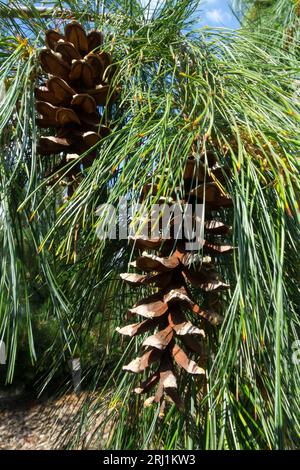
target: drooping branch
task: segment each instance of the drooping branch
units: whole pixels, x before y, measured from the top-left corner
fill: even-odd
[[[32,8],[29,8],[25,6],[15,7],[10,6],[9,8],[0,7],[0,15],[4,18],[12,19],[25,18],[36,18],[37,14],[46,19],[56,18],[67,19],[75,19],[75,15],[73,11],[67,9],[40,7],[37,6]],[[96,13],[88,11],[80,11],[80,16],[88,21],[94,21],[97,15]],[[102,15],[107,18],[106,14]]]

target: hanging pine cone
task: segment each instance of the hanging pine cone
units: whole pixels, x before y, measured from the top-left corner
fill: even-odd
[[[42,117],[37,120],[37,125],[42,128],[56,129],[56,136],[42,136],[39,141],[38,152],[42,155],[63,154],[62,160],[52,173],[56,173],[65,166],[67,162],[78,159],[78,164],[73,165],[67,173],[68,180],[75,180],[81,168],[91,165],[96,155],[95,145],[110,132],[108,127],[101,125],[101,115],[99,111],[99,106],[104,106],[112,102],[116,98],[116,93],[111,93],[109,83],[112,77],[110,72],[111,58],[110,54],[100,50],[103,43],[103,34],[98,31],[92,31],[87,34],[82,26],[74,21],[65,26],[64,35],[55,30],[47,30],[46,35],[46,43],[47,47],[40,52],[40,62],[42,70],[51,76],[44,85],[35,89],[37,111]],[[86,155],[82,158],[78,158],[82,154]]]
[[[203,340],[205,336],[205,321],[217,327],[222,321],[222,317],[218,311],[218,291],[231,287],[221,279],[210,257],[232,253],[232,246],[215,242],[213,238],[225,236],[230,228],[222,222],[213,218],[213,214],[221,208],[232,206],[232,201],[220,189],[220,184],[224,179],[226,168],[219,166],[213,153],[208,153],[205,159],[196,157],[193,151],[187,162],[183,176],[185,189],[184,202],[205,204],[206,219],[204,225],[203,256],[185,250],[184,240],[177,240],[172,233],[169,241],[158,238],[134,237],[134,244],[137,249],[156,250],[157,254],[151,254],[146,250],[131,264],[135,268],[145,272],[146,274],[125,273],[120,276],[132,287],[149,286],[158,288],[158,292],[137,302],[129,311],[129,315],[137,315],[145,318],[143,322],[131,324],[116,330],[120,333],[132,337],[149,332],[154,332],[142,342],[143,353],[122,369],[136,373],[141,373],[157,362],[157,366],[150,375],[135,391],[139,394],[145,394],[153,390],[157,384],[156,393],[145,400],[145,407],[155,402],[160,404],[160,416],[163,416],[167,397],[173,401],[179,409],[183,407],[183,401],[178,392],[178,375],[176,368],[182,369],[190,374],[205,375],[206,349]],[[211,309],[202,308],[193,301],[189,286],[199,288]],[[202,319],[203,327],[194,326],[186,317],[187,309]],[[196,354],[200,356],[196,363],[188,354]],[[155,194],[155,185],[151,184],[151,191]],[[148,193],[149,187],[143,192]]]

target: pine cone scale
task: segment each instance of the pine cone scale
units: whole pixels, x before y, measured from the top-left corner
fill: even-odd
[[[81,164],[85,167],[89,167],[97,156],[96,147],[101,139],[108,136],[110,132],[109,128],[101,125],[101,117],[98,106],[104,106],[108,104],[107,100],[110,88],[109,77],[103,78],[107,68],[111,63],[111,55],[101,50],[103,42],[103,34],[98,31],[92,31],[87,34],[81,24],[74,21],[65,26],[64,34],[54,30],[47,30],[46,35],[46,43],[47,47],[40,52],[40,63],[43,71],[50,76],[42,86],[35,88],[36,108],[41,117],[36,120],[38,126],[43,129],[51,128],[56,130],[56,137],[41,137],[38,147],[39,154],[44,155],[63,153],[61,165],[55,167],[54,171],[71,159],[80,158],[80,153],[86,153],[85,157],[81,158]],[[72,184],[78,178],[80,167],[75,166],[68,171],[66,177]],[[111,93],[110,103],[117,97],[116,93]],[[68,185],[72,194],[74,190]]]
[[[218,210],[223,207],[232,207],[232,200],[221,189],[220,183],[224,183],[224,174],[229,175],[228,169],[218,166],[216,155],[210,152],[198,159],[195,151],[187,160],[183,176],[185,192],[183,199],[193,204],[194,202],[203,203],[209,216],[204,222],[203,255],[187,252],[183,241],[174,239],[174,233],[167,241],[160,236],[152,238],[137,236],[130,239],[136,249],[147,249],[129,265],[146,273],[142,274],[125,273],[121,275],[122,279],[133,287],[153,285],[159,288],[159,292],[149,299],[156,299],[157,305],[156,309],[157,317],[151,302],[146,308],[145,301],[138,302],[138,306],[128,310],[132,314],[139,314],[147,308],[152,316],[156,320],[156,324],[151,326],[158,331],[144,339],[142,346],[155,348],[161,352],[158,368],[144,384],[134,390],[138,393],[147,393],[157,386],[156,393],[146,399],[143,406],[149,406],[153,403],[160,403],[160,417],[164,415],[167,400],[171,399],[179,409],[183,409],[183,402],[178,392],[176,368],[196,376],[206,376],[207,346],[204,342],[206,336],[204,328],[196,326],[187,318],[186,311],[187,309],[204,322],[208,322],[215,327],[222,323],[223,318],[218,312],[202,308],[193,301],[188,285],[195,286],[205,294],[216,296],[219,291],[230,288],[228,284],[221,279],[210,257],[206,253],[216,256],[232,254],[233,247],[227,244],[211,241],[211,237],[227,235],[231,228],[212,216],[214,210]],[[143,187],[142,200],[150,193],[156,197],[158,187],[152,182]],[[195,362],[187,353],[200,356]],[[170,222],[171,227],[176,223],[174,216]],[[134,367],[130,367],[131,372],[141,371]],[[139,330],[138,324],[134,324],[134,332]],[[221,177],[221,181],[217,182],[216,174]],[[150,254],[149,250],[153,250],[158,253]],[[169,202],[171,204],[175,201],[173,197]],[[125,327],[118,332],[127,331]],[[183,347],[178,345],[179,340]]]

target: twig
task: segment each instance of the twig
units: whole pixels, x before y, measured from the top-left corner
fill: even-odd
[[[30,8],[23,6],[17,7],[19,8],[14,7],[6,8],[0,7],[0,13],[1,17],[13,19],[14,18],[35,18],[37,13],[44,18],[74,18],[74,12],[70,10],[66,10],[64,9],[40,7]],[[85,11],[80,12],[80,16],[91,21],[97,16],[94,12],[92,13]]]

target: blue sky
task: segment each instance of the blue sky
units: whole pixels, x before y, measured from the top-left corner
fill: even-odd
[[[201,25],[207,25],[215,27],[220,27],[237,28],[239,25],[238,21],[236,20],[229,7],[230,3],[228,0],[203,0],[202,7],[203,17],[200,22]]]
[[[207,25],[213,27],[239,28],[239,24],[232,13],[230,9],[230,3],[234,0],[202,0],[200,4],[199,11],[199,26]],[[149,6],[150,12],[158,3],[162,3],[163,0],[141,0],[142,4]]]

